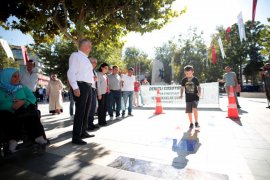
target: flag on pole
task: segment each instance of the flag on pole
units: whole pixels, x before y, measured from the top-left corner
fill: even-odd
[[[213,45],[211,50],[212,52],[212,60],[213,64],[217,64],[216,54],[214,45]]]
[[[4,50],[5,51],[8,58],[12,58],[14,61],[14,57],[11,48],[10,50],[10,46],[9,46],[7,41],[3,39],[0,39],[0,43],[2,46]]]
[[[222,41],[220,37],[219,36],[218,41],[219,45],[222,56],[223,59],[226,58],[226,57],[223,47]]]
[[[243,39],[246,40],[245,28],[243,19],[242,12],[240,12],[237,18],[238,18],[238,25],[239,33],[240,41],[242,42]]]
[[[255,18],[256,10],[257,0],[253,0],[252,13],[252,25],[253,25]]]
[[[24,64],[25,66],[28,61],[29,60],[27,52],[27,48],[25,46],[21,46],[23,58],[24,60]]]
[[[229,26],[226,30],[226,41],[228,46],[229,40],[229,33],[231,32],[231,28]]]

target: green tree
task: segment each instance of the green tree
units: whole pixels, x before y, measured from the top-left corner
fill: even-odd
[[[125,68],[133,67],[135,70],[135,74],[138,75],[144,75],[151,71],[151,60],[149,59],[148,58],[147,54],[146,54],[138,49],[133,47],[129,47],[125,50],[123,59],[125,64]]]
[[[266,58],[269,62],[270,60],[270,42],[269,44],[270,40],[270,27],[269,25],[265,25],[264,30],[263,28],[260,32],[260,37],[258,42],[261,47],[262,47],[261,54],[262,52],[262,55],[266,56]],[[268,18],[268,22],[270,23],[270,18]]]
[[[179,49],[178,49],[174,60],[175,64],[179,69],[179,73],[176,76],[179,81],[184,77],[184,67],[187,65],[191,65],[194,67],[195,75],[201,82],[206,80],[207,78],[208,80],[207,74],[205,73],[207,57],[207,48],[204,41],[202,37],[203,32],[197,32],[196,28],[192,29],[190,29],[186,38],[182,38],[182,34],[178,40],[179,44]]]
[[[71,41],[65,41],[58,39],[56,39],[56,40],[50,43],[45,43],[38,45],[40,46],[35,47],[35,51],[40,58],[41,56],[41,59],[44,65],[43,69],[44,73],[50,76],[52,73],[56,73],[61,80],[65,83],[67,79],[67,74],[69,57],[73,51],[74,52],[77,49]]]
[[[259,77],[258,76],[260,67],[264,66],[263,65],[264,58],[261,53],[261,50],[264,48],[258,43],[260,38],[261,32],[264,28],[264,25],[257,21],[253,23],[253,26],[251,21],[247,21],[246,24],[246,33],[247,39],[245,42],[245,50],[249,58],[245,67],[244,68],[244,72],[243,72],[246,77],[246,79],[251,79],[251,83],[253,84],[257,84],[258,82]]]
[[[212,46],[214,46],[216,51],[217,64],[210,63],[208,68],[207,69],[208,77],[212,77],[210,81],[216,81],[217,79],[221,79],[223,74],[224,74],[224,69],[226,66],[230,66],[237,75],[239,78],[240,76],[240,70],[239,65],[244,63],[245,57],[246,59],[246,54],[244,50],[244,44],[240,42],[238,31],[238,26],[239,25],[235,24],[231,26],[231,31],[228,35],[228,43],[226,40],[226,31],[223,26],[221,26],[217,27],[217,33],[213,34],[212,36],[211,45],[208,50],[208,57],[211,61],[212,63],[212,54],[211,50]],[[221,38],[224,50],[226,56],[223,60],[220,49],[218,42],[218,38],[220,37]]]
[[[168,41],[168,43],[165,43],[160,47],[155,48],[155,59],[161,61],[163,63],[164,71],[163,73],[164,77],[164,82],[170,84],[172,80],[172,59],[173,59],[176,47],[176,44],[171,41]]]
[[[242,84],[242,74],[244,74],[248,83],[249,78],[252,80],[252,84],[257,84],[258,70],[262,65],[263,57],[260,52],[262,48],[258,43],[260,36],[260,32],[264,29],[264,25],[259,22],[255,22],[251,27],[251,21],[247,21],[245,24],[246,40],[240,41],[238,29],[238,25],[234,23],[231,27],[231,31],[229,34],[229,44],[225,43],[225,30],[222,26],[217,28],[218,33],[214,34],[212,38],[211,45],[215,45],[217,52],[218,66],[217,64],[215,69],[220,73],[220,78],[222,74],[222,70],[226,66],[230,66],[236,73],[238,77],[240,83]],[[227,58],[223,59],[221,58],[221,54],[219,48],[218,42],[217,41],[218,37],[221,37],[224,46],[224,50]],[[209,51],[211,55],[211,46]],[[211,70],[212,75],[213,71]]]
[[[67,74],[69,59],[70,55],[74,52],[77,51],[77,48],[72,41],[63,39],[64,38],[55,38],[53,42],[47,43],[43,43],[39,45],[32,47],[35,51],[38,56],[43,58],[41,58],[41,59],[44,65],[43,71],[48,75],[52,73],[57,73],[60,79],[64,82],[66,82],[67,78]],[[92,52],[91,52],[89,56],[91,57],[95,57],[98,61],[98,63],[97,68],[102,62],[106,62],[111,65],[115,65],[116,64],[121,67],[124,67],[124,63],[121,59],[121,48],[117,48],[108,46],[106,47],[101,44],[98,46],[94,47]]]
[[[47,42],[57,35],[62,35],[76,44],[78,40],[84,37],[90,38],[96,45],[101,43],[106,44],[106,42],[119,42],[121,36],[126,35],[128,31],[145,32],[149,32],[155,29],[159,29],[165,25],[172,18],[178,16],[186,10],[179,12],[171,10],[171,5],[176,0],[101,0],[45,0],[28,0],[27,2],[20,0],[9,0],[1,3],[1,16],[0,20],[2,26],[6,28],[12,28],[19,29],[24,33],[31,33],[36,43],[47,41]],[[6,24],[7,18],[12,15],[19,19]]]
[[[11,67],[18,68],[19,68],[19,63],[13,59],[12,58],[8,58],[6,54],[6,53],[1,45],[0,46],[0,63],[4,69],[5,68]]]
[[[169,41],[160,47],[156,48],[155,55],[155,59],[162,61],[164,66],[164,81],[167,83],[171,83],[171,80],[175,82],[180,83],[182,78],[184,77],[184,67],[187,65],[191,65],[194,67],[195,75],[200,81],[204,81],[208,78],[206,71],[207,51],[207,47],[202,37],[202,33],[198,33],[196,28],[189,30],[187,34],[184,39],[182,34],[179,35],[178,42]]]

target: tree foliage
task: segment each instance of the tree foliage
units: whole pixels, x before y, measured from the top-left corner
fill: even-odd
[[[28,0],[27,2],[20,0],[9,0],[1,3],[1,17],[0,19],[1,25],[7,28],[12,28],[19,29],[24,33],[32,32],[31,33],[36,43],[47,42],[51,40],[57,35],[62,35],[76,44],[78,40],[84,37],[88,37],[96,44],[108,44],[105,42],[118,42],[120,37],[131,31],[141,32],[142,33],[151,31],[155,29],[159,29],[173,17],[177,16],[184,12],[184,10],[180,12],[173,11],[171,8],[172,3],[176,0],[92,0]],[[7,18],[12,15],[19,19],[18,20],[6,23]]]
[[[231,31],[229,34],[229,42],[227,45],[225,35],[226,30],[222,26],[217,28],[217,33],[213,35],[211,42],[212,45],[215,45],[217,52],[218,65],[216,65],[216,71],[222,72],[225,66],[230,66],[235,71],[238,76],[239,81],[242,85],[242,74],[246,76],[246,81],[251,80],[252,84],[256,84],[258,79],[258,73],[259,69],[263,64],[264,58],[261,53],[263,47],[258,43],[261,37],[261,33],[265,28],[265,26],[259,22],[255,22],[252,26],[251,21],[247,21],[245,24],[246,40],[240,41],[238,29],[238,25],[234,23],[231,27]],[[225,59],[222,59],[219,46],[217,40],[218,42],[218,37],[221,37],[226,57]],[[211,54],[210,50],[209,48],[209,54]]]
[[[6,53],[1,45],[0,46],[0,64],[1,64],[3,68],[13,67],[15,68],[19,68],[19,64],[18,62],[13,60],[12,58],[8,58],[6,54]]]
[[[177,65],[179,69],[179,73],[177,77],[178,80],[181,80],[184,76],[184,67],[187,65],[192,65],[194,68],[195,74],[194,74],[200,81],[204,81],[209,77],[206,77],[207,74],[205,70],[206,70],[207,52],[207,47],[202,37],[202,32],[198,33],[196,29],[197,28],[193,29],[190,29],[189,34],[185,37],[187,38],[182,38],[182,36],[180,36],[179,43],[179,48],[176,54],[175,60],[174,61],[176,65]]]
[[[173,58],[176,46],[172,41],[168,41],[168,43],[164,43],[161,47],[157,47],[155,50],[155,59],[161,61],[163,63],[164,69],[163,76],[164,74],[164,82],[170,84],[172,80],[172,58]]]
[[[151,61],[145,53],[136,48],[132,47],[129,47],[125,50],[123,59],[125,64],[125,68],[128,69],[129,67],[133,67],[135,70],[135,74],[137,75],[146,74],[150,72],[151,70]]]
[[[69,59],[70,55],[74,52],[77,51],[77,48],[73,42],[69,40],[66,40],[62,38],[55,38],[53,42],[47,43],[43,43],[34,47],[33,48],[39,57],[42,57],[42,61],[44,65],[43,71],[48,75],[52,73],[56,73],[63,82],[66,82],[67,78],[67,74]],[[92,52],[91,52],[89,56],[97,59],[98,63],[97,68],[101,63],[106,62],[111,65],[115,65],[116,64],[121,67],[124,67],[124,63],[120,60],[121,58],[121,48],[110,47],[110,46],[105,47],[101,44],[98,46],[94,47]]]
[[[263,49],[261,51],[262,55],[266,56],[266,58],[269,62],[270,60],[270,25],[265,25],[265,28],[260,31],[260,37],[258,42],[259,44],[262,48]],[[270,18],[268,18],[268,22],[270,23]]]
[[[179,38],[177,43],[170,41],[166,43],[161,47],[156,48],[155,55],[155,59],[162,61],[164,66],[164,81],[169,84],[172,81],[179,83],[184,76],[184,67],[187,65],[191,65],[194,67],[195,73],[194,75],[199,78],[200,81],[204,81],[207,77],[206,69],[207,53],[207,48],[200,33],[198,33],[196,29],[190,29],[189,34],[183,38],[183,35],[179,34]]]

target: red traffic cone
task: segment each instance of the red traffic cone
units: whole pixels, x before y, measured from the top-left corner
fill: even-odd
[[[163,112],[163,110],[161,102],[160,89],[157,89],[156,105],[155,113],[156,115],[164,113]]]
[[[232,118],[236,119],[239,118],[238,111],[236,103],[236,99],[233,88],[234,87],[230,86],[229,97],[228,113],[228,118]]]

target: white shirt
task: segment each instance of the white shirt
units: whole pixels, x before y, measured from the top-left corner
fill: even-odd
[[[89,60],[86,54],[85,54],[81,51],[76,52],[72,53],[69,59],[69,68],[67,72],[68,79],[71,86],[73,90],[78,89],[79,89],[77,82],[78,81],[87,82],[85,83],[90,83],[94,84],[94,80],[93,69],[92,65]]]
[[[133,76],[128,76],[127,74],[123,74],[122,76],[123,86],[122,91],[134,91],[134,88],[135,76],[131,75]]]
[[[36,88],[38,81],[38,76],[36,72],[32,72],[31,74],[26,70],[28,69],[22,69],[20,72],[21,83],[26,86],[33,92],[37,91],[36,90]]]

